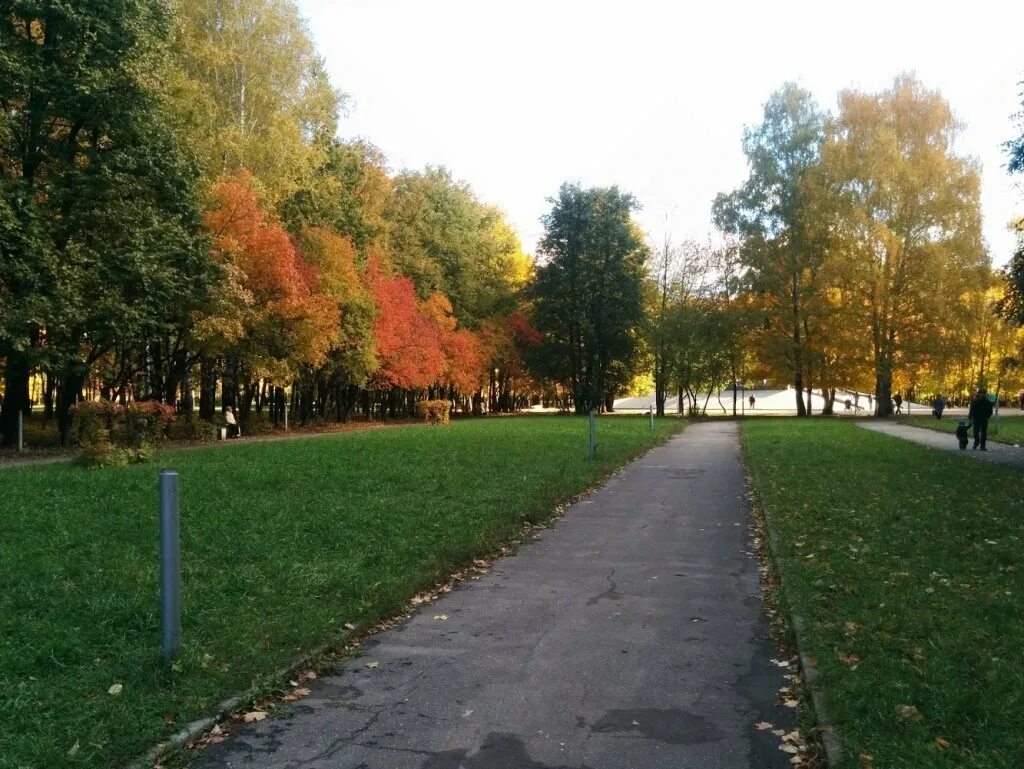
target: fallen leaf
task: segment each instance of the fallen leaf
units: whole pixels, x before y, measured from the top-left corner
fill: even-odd
[[[763,721],[755,724],[755,727],[759,730],[767,730],[772,729],[773,725],[768,722]]]
[[[379,662],[375,661],[371,661],[373,662],[368,662],[366,663],[366,667],[370,669],[375,669],[379,667]]]
[[[922,720],[922,715],[916,707],[911,705],[900,705],[896,707],[896,713],[899,719],[903,721],[907,721],[918,722]]]
[[[474,711],[471,709],[464,711],[463,716],[464,717],[468,717],[472,715]]]
[[[799,750],[796,746],[789,744],[784,744],[779,746],[780,750],[787,753],[794,754],[799,752]]]
[[[632,723],[632,725],[636,726],[640,726],[639,722],[635,720],[633,720]]]
[[[219,724],[215,724],[213,728],[211,730],[211,734],[216,735],[220,735],[223,731]]]
[[[123,685],[120,683],[114,683],[108,690],[108,694],[115,696],[117,696],[121,694],[123,690]]]
[[[946,749],[950,747],[950,743],[945,739],[941,737],[936,737],[935,742],[940,748]]]
[[[264,720],[268,715],[265,711],[255,710],[244,714],[243,719],[244,723],[250,723]]]
[[[345,623],[344,625],[345,629],[349,630],[350,631],[354,631],[356,628],[355,624],[349,623]]]
[[[67,752],[66,755],[69,757],[74,757],[78,753],[80,748],[80,744],[77,739],[75,742]]]
[[[436,615],[432,618],[435,620],[445,621],[448,619],[447,615],[443,614],[438,614],[440,615]]]
[[[850,667],[854,666],[860,662],[860,658],[855,654],[842,652],[843,651],[837,651],[837,656],[842,663]]]

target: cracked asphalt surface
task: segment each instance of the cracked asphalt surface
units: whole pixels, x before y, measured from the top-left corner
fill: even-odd
[[[791,766],[771,732],[754,728],[759,720],[791,729],[793,712],[774,703],[784,672],[770,662],[774,656],[759,599],[759,576],[735,423],[700,423],[622,469],[601,488],[570,507],[563,518],[515,556],[498,560],[488,574],[464,583],[399,626],[367,639],[363,654],[313,683],[311,695],[292,705],[290,713],[240,727],[223,742],[200,753],[195,765],[201,769],[732,769],[780,769]]]

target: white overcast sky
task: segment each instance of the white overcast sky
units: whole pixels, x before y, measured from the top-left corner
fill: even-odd
[[[896,74],[912,70],[926,85],[940,89],[966,127],[959,150],[981,159],[985,235],[997,265],[1006,261],[1014,247],[1007,221],[1024,213],[1024,187],[1006,175],[1002,143],[1019,131],[1012,116],[1020,110],[1024,62],[1024,2],[919,2],[860,0],[853,2],[683,2],[576,0],[298,0],[336,87],[352,96],[352,111],[339,128],[343,137],[364,137],[383,150],[395,170],[442,164],[473,187],[479,197],[505,210],[531,252],[543,229],[539,220],[562,181],[618,186],[634,194],[644,207],[637,217],[651,236],[659,242],[667,227],[674,239],[706,237],[711,230],[710,205],[716,193],[737,187],[747,175],[740,139],[744,125],[758,123],[765,98],[785,81],[792,79],[811,91],[823,107],[834,108],[837,92],[846,86],[875,91],[889,86]]]

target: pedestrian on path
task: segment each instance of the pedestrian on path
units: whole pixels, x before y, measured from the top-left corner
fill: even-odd
[[[968,415],[973,427],[973,449],[987,451],[986,445],[987,433],[987,424],[993,413],[993,407],[988,398],[987,389],[979,388],[974,399],[971,403]]]
[[[945,408],[945,402],[941,394],[938,394],[933,402],[933,414],[937,419],[941,420],[943,412]]]
[[[749,397],[749,405],[752,411],[755,409],[756,399],[755,397],[752,393]]]
[[[903,399],[900,393],[898,391],[893,398],[893,402],[895,405],[895,414],[902,414],[902,409]]]

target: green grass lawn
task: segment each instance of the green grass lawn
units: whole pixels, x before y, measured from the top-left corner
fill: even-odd
[[[835,421],[787,419],[743,423],[748,462],[783,559],[783,589],[790,604],[807,622],[806,652],[816,659],[830,715],[839,731],[845,756],[841,766],[883,769],[1016,769],[1024,764],[1024,578],[1024,510],[1020,471],[969,461]]]
[[[1004,409],[1004,413],[1000,415],[998,422],[993,418],[989,423],[988,440],[997,442],[1024,445],[1024,416],[1015,410]],[[931,416],[917,416],[901,419],[906,424],[951,433],[955,432],[958,421],[967,417],[951,417],[946,415],[940,421]]]
[[[0,768],[9,769],[76,767],[115,768],[192,719],[208,714],[221,699],[244,689],[319,644],[344,639],[346,622],[362,627],[399,611],[410,597],[477,556],[491,552],[528,522],[545,520],[556,506],[680,427],[679,420],[661,419],[651,434],[646,417],[611,417],[598,420],[599,460],[586,461],[586,419],[552,416],[459,421],[446,428],[409,427],[277,442],[226,445],[161,453],[157,465],[91,470],[66,465],[0,469]],[[173,467],[181,476],[184,651],[175,671],[159,665],[158,563],[156,479],[159,465]],[[124,690],[116,697],[107,691],[118,682]]]

